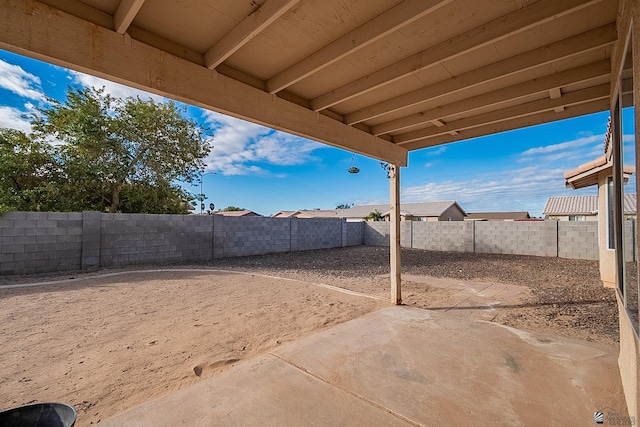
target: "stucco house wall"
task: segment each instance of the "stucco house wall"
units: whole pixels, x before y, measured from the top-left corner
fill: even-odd
[[[440,221],[464,221],[464,214],[456,203],[447,209],[442,213],[438,219]]]

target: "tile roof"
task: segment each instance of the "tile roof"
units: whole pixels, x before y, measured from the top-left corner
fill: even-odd
[[[579,189],[594,185],[598,183],[600,173],[613,167],[613,163],[612,159],[607,159],[607,157],[603,155],[589,162],[583,164],[574,169],[564,173],[565,184],[568,188]],[[629,179],[631,174],[635,173],[635,166],[629,165],[624,165],[623,170],[625,182]]]
[[[598,213],[598,195],[588,195],[586,196],[558,196],[550,197],[547,201],[542,213],[546,216],[555,215],[588,215]],[[629,214],[636,213],[637,206],[635,194],[624,194],[624,210],[625,214]]]
[[[467,214],[467,219],[475,219],[498,220],[506,220],[527,219],[531,218],[528,212],[476,212]]]
[[[576,176],[580,174],[605,165],[608,163],[606,156],[603,155],[589,162],[583,164],[574,169],[563,174],[564,180],[569,179]]]

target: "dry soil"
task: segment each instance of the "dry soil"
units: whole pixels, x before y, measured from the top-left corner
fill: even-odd
[[[125,270],[112,269],[86,273],[70,273],[42,276],[0,277],[0,286],[40,282],[39,286],[0,289],[0,395],[1,409],[38,401],[67,401],[79,409],[78,427],[90,425],[141,403],[200,381],[254,355],[388,305],[389,285],[389,248],[354,247],[227,259],[186,266],[142,266]],[[598,278],[598,262],[508,255],[455,253],[403,250],[403,271],[411,274],[527,286],[530,291],[522,302],[500,310],[494,321],[527,330],[537,330],[617,346],[618,322],[614,290],[603,288]],[[403,282],[403,303],[429,308],[447,299],[447,292],[424,283]],[[343,293],[316,284],[326,284],[379,298],[375,299]],[[243,273],[178,270],[185,269],[221,269]],[[144,270],[161,268],[169,271],[152,273]]]

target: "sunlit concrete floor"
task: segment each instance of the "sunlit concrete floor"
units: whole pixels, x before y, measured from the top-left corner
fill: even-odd
[[[157,399],[100,423],[104,426],[240,426],[309,426],[351,425],[355,426],[518,425],[572,426],[594,425],[594,411],[604,411],[606,416],[627,415],[617,364],[617,349],[542,333],[529,333],[453,312],[436,311],[399,306],[385,308],[269,352],[186,389]]]

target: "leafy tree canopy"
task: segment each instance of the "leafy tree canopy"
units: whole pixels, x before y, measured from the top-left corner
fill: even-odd
[[[369,220],[378,221],[382,221],[384,217],[383,218],[382,212],[378,211],[380,210],[376,210],[374,211],[369,213],[369,215],[364,219]]]
[[[6,209],[68,211],[95,210],[113,212],[168,213],[187,213],[187,202],[194,198],[176,185],[175,181],[191,182],[198,177],[210,148],[204,138],[204,131],[197,123],[184,117],[173,102],[159,103],[132,98],[118,99],[93,88],[69,88],[65,102],[50,99],[50,106],[39,110],[32,120],[33,133],[30,137],[13,131],[3,130],[0,134],[0,162],[7,171],[13,170],[13,175],[4,173],[0,183],[0,203]]]
[[[234,206],[228,206],[228,207],[221,209],[220,212],[224,212],[239,211],[243,211],[247,209],[243,208],[242,208]]]
[[[349,209],[355,205],[352,203],[350,204],[340,204],[336,206],[336,209]]]
[[[0,129],[0,212],[15,210],[22,210],[27,211],[51,209],[50,199],[57,196],[58,190],[55,177],[58,166],[55,160],[52,147],[48,144],[42,142],[34,141],[22,132],[9,129]]]

